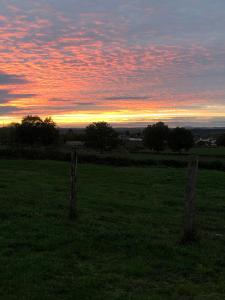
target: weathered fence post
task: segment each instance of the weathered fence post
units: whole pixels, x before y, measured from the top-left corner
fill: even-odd
[[[188,165],[188,174],[186,190],[185,195],[185,216],[184,235],[182,241],[185,243],[190,243],[196,240],[198,235],[197,231],[196,216],[196,205],[195,201],[196,187],[198,168],[198,158],[197,156],[195,157],[191,157],[191,158]]]
[[[71,188],[70,193],[69,212],[69,216],[71,220],[75,220],[77,216],[77,152],[75,148],[73,148],[71,152]]]

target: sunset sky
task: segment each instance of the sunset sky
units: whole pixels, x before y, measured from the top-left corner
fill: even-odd
[[[25,115],[30,114],[50,116],[61,126],[84,126],[90,122],[103,120],[117,126],[144,126],[149,123],[161,120],[173,125],[196,126],[225,126],[225,0],[71,0],[0,0],[0,126],[19,120]]]

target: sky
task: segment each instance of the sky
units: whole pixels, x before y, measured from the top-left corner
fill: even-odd
[[[30,114],[43,117],[52,116],[59,126],[68,127],[75,126],[82,127],[92,122],[105,121],[115,126],[137,127],[163,120],[172,126],[202,126],[225,127],[225,0],[84,0],[0,0],[0,126],[19,121],[24,116]]]

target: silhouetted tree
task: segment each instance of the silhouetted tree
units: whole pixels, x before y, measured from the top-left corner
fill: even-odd
[[[158,123],[151,125],[149,125],[144,129],[143,134],[143,140],[145,147],[149,148],[149,149],[157,151],[161,151],[164,150],[167,144],[168,137],[169,133],[169,129],[167,125],[166,125],[162,122],[158,122]]]
[[[96,122],[86,127],[85,133],[86,139],[86,144],[88,147],[96,149],[101,151],[102,152],[106,150],[109,150],[118,146],[119,142],[118,134],[117,133],[108,123],[104,122]]]
[[[176,128],[171,130],[169,134],[169,139],[168,144],[169,142],[169,146],[173,151],[177,151],[179,152],[185,149],[187,151],[194,146],[194,137],[191,131],[185,128],[181,127],[176,127]]]
[[[16,138],[20,143],[32,145],[35,143],[40,142],[40,130],[42,121],[40,117],[28,115],[22,119],[21,124],[19,123],[15,124],[16,132]]]
[[[22,119],[22,122],[14,125],[15,129],[15,133],[16,139],[19,143],[31,145],[38,144],[49,145],[55,143],[59,135],[58,130],[55,123],[50,117],[45,119],[44,122],[39,116],[35,116],[29,115]]]
[[[224,133],[218,137],[216,142],[218,147],[219,146],[225,147],[225,133]]]
[[[45,120],[41,123],[41,127],[40,134],[41,132],[40,139],[41,143],[45,145],[54,144],[57,140],[59,136],[59,133],[57,127],[56,129],[56,124],[52,119],[51,117],[48,117],[44,119]]]

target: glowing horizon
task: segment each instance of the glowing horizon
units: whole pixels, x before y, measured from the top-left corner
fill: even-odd
[[[225,126],[225,34],[223,29],[225,25],[225,3],[221,0],[201,0],[197,2],[193,0],[172,0],[168,2],[148,0],[86,0],[82,1],[74,0],[48,0],[44,1],[12,0],[0,0],[0,125],[18,121],[27,114],[39,115],[42,117],[51,116],[59,126],[83,126],[95,121],[106,121],[115,125],[139,126],[161,120],[171,124],[201,126]]]

